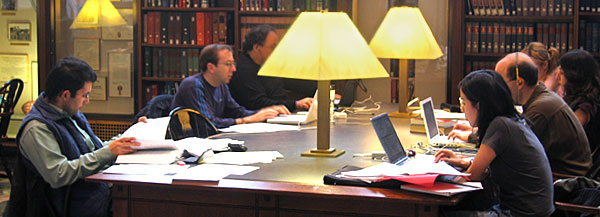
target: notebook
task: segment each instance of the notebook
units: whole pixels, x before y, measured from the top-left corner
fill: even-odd
[[[305,111],[305,114],[300,113],[288,115],[282,115],[269,119],[267,119],[267,123],[286,124],[298,125],[301,124],[307,124],[317,120],[317,97],[318,91],[316,91],[314,96],[314,100],[309,109],[307,113]]]
[[[384,149],[386,155],[390,163],[398,165],[404,164],[409,158],[406,153],[397,135],[392,123],[389,118],[388,114],[384,113],[375,117],[371,119],[372,124],[381,143]]]
[[[425,124],[425,128],[429,144],[455,147],[460,146],[465,142],[461,140],[457,139],[454,140],[448,139],[448,137],[444,135],[441,135],[438,126],[435,116],[433,103],[431,96],[419,102],[422,110],[422,114]]]

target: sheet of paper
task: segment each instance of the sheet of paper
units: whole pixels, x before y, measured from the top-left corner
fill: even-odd
[[[205,163],[211,163],[232,164],[241,165],[259,163],[270,163],[278,158],[283,158],[283,155],[277,151],[253,151],[249,152],[223,152],[203,159]]]
[[[155,149],[153,150],[142,150],[132,153],[124,155],[119,155],[116,160],[115,164],[170,164],[174,162],[181,154],[183,152],[177,149],[173,150]]]
[[[224,165],[220,164],[200,164],[200,165],[192,167],[184,171],[178,173],[172,178],[175,180],[187,180],[210,181],[217,181],[229,175],[243,175],[258,169],[260,167],[252,166]]]
[[[120,164],[118,165],[113,165],[107,169],[102,172],[105,173],[117,174],[140,175],[173,175],[185,171],[190,166],[186,165],[182,165],[184,166],[172,164],[168,165],[144,164]]]
[[[230,138],[218,139],[209,139],[193,137],[191,137],[175,141],[175,143],[179,149],[183,150],[183,149],[194,152],[202,152],[206,150],[206,149],[210,149],[214,151],[225,151],[229,150],[228,148],[228,144],[244,144],[244,141],[229,139]]]
[[[140,146],[136,147],[138,149],[148,149],[165,148],[176,149],[177,147],[173,141],[174,140],[165,140],[165,137],[170,117],[162,117],[160,118],[152,119],[148,119],[147,123],[141,122],[136,123],[124,132],[121,137],[135,137],[137,142],[140,142]]]
[[[450,175],[460,175],[467,176],[469,175],[458,171],[451,166],[444,162],[434,163],[432,155],[420,155],[420,157],[411,159],[407,162],[400,166],[386,162],[370,167],[361,170],[345,172],[341,172],[344,177],[354,177],[368,179],[366,178],[377,179],[384,176],[393,176],[417,174],[425,174],[430,173]]]
[[[273,124],[269,123],[251,123],[249,124],[240,124],[231,126],[227,128],[219,129],[220,131],[224,132],[247,133],[261,133],[267,132],[290,131],[296,131],[300,130],[300,127],[296,125]]]

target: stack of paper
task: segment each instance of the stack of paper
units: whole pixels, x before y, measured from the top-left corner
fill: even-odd
[[[259,169],[259,167],[253,166],[224,165],[218,164],[200,164],[178,173],[172,178],[175,180],[186,180],[209,181],[218,181],[224,178],[229,175],[244,175],[255,170]]]
[[[177,160],[181,156],[182,150],[176,149],[155,149],[151,150],[142,150],[128,154],[124,155],[119,155],[114,163],[118,164],[170,164]]]
[[[184,171],[190,166],[186,165],[178,165],[174,164],[168,165],[144,164],[121,164],[119,165],[113,165],[107,169],[102,172],[105,173],[116,174],[139,175],[173,175]]]
[[[176,149],[175,145],[172,140],[165,140],[167,130],[170,117],[161,117],[163,118],[149,119],[148,118],[147,123],[141,122],[136,123],[124,132],[121,137],[136,137],[136,142],[140,142],[140,146],[134,148],[141,149],[148,149],[167,148]]]
[[[277,151],[254,151],[252,152],[224,152],[216,154],[210,157],[204,158],[204,162],[207,163],[235,164],[240,165],[259,163],[270,163],[278,158],[283,158],[283,155]]]
[[[296,125],[273,124],[269,123],[251,123],[249,124],[243,124],[233,125],[227,128],[219,129],[219,130],[223,132],[238,133],[263,133],[267,132],[290,131],[296,131],[300,130],[300,127]]]

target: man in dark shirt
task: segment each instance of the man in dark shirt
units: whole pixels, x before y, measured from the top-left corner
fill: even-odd
[[[284,105],[291,111],[298,109],[308,109],[314,99],[307,97],[297,101],[290,98],[287,94],[284,88],[284,80],[281,78],[257,76],[258,72],[277,45],[279,40],[274,28],[268,25],[260,25],[255,27],[245,36],[245,40],[243,44],[243,53],[241,53],[237,61],[237,70],[232,79],[229,85],[232,96],[239,104],[249,109],[257,109],[274,105]]]
[[[205,47],[200,54],[200,59],[201,73],[189,77],[183,80],[178,91],[173,99],[172,108],[181,107],[194,109],[200,112],[209,118],[217,128],[222,128],[237,124],[261,122],[267,119],[272,118],[280,114],[287,114],[291,113],[285,107],[280,105],[267,107],[256,111],[247,109],[239,105],[231,96],[227,85],[236,70],[236,65],[233,58],[232,49],[229,45],[213,44]]]
[[[545,87],[543,83],[537,83],[537,67],[530,57],[523,53],[511,53],[497,63],[495,70],[501,74],[511,91],[512,96],[516,104],[523,105],[523,116],[531,122],[531,128],[543,145],[551,166],[553,172],[574,175],[585,175],[591,166],[591,153],[585,132],[581,124],[573,112],[565,102],[557,95]]]

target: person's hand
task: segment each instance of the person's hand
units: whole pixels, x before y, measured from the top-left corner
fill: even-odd
[[[278,114],[281,114],[288,115],[292,113],[284,106],[282,105],[273,105],[275,106],[267,107],[274,110],[278,112]]]
[[[309,97],[307,97],[300,100],[296,101],[296,108],[301,109],[306,109],[310,108],[311,104],[312,104],[314,99]]]
[[[148,120],[146,116],[140,116],[142,117],[138,118],[137,122],[140,122],[147,123],[147,119]]]
[[[453,166],[457,166],[459,167],[466,168],[470,166],[470,162],[465,161],[450,150],[442,149],[435,154],[435,162],[443,161]]]
[[[245,123],[250,123],[261,122],[267,119],[273,118],[277,116],[279,113],[278,111],[270,107],[269,107],[259,110],[256,114],[249,116],[243,118],[243,119]]]
[[[453,130],[454,132],[454,130],[467,131],[472,131],[473,129],[470,125],[461,123],[458,123],[454,125]]]
[[[452,130],[448,135],[448,139],[452,140],[457,139],[464,141],[468,141],[468,136],[472,134],[472,131],[453,130]]]
[[[136,151],[131,147],[135,146],[137,146],[141,145],[137,142],[134,142],[135,138],[133,137],[123,137],[112,142],[108,145],[113,155],[116,156],[123,154],[126,154],[131,153]]]

